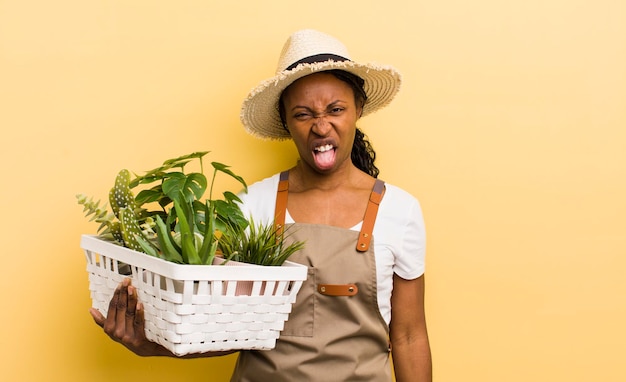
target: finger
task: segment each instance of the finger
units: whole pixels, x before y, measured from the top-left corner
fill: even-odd
[[[105,318],[102,314],[101,312],[94,308],[90,308],[90,310],[89,311],[96,324],[101,327],[104,327]]]
[[[125,336],[126,332],[126,315],[128,304],[128,287],[130,284],[130,279],[126,278],[122,281],[116,305],[116,313],[114,318],[115,322],[115,330],[114,334],[116,338],[121,339]]]
[[[139,333],[143,336],[145,336],[146,332],[146,326],[145,328],[146,321],[144,317],[145,309],[144,311],[143,304],[138,302],[137,307],[137,312],[135,315],[135,331]]]
[[[117,314],[117,306],[119,298],[121,291],[121,282],[116,288],[110,301],[106,318],[103,327],[105,332],[110,336],[112,336],[116,326],[115,318]]]
[[[144,307],[142,303],[138,302],[137,305],[135,317],[134,326],[135,333],[137,333],[141,338],[145,338],[145,328]]]
[[[134,322],[135,322],[137,302],[137,293],[136,289],[130,284],[127,289],[128,293],[127,302],[127,307],[125,315],[125,322],[126,336],[130,338],[134,338],[135,332]]]

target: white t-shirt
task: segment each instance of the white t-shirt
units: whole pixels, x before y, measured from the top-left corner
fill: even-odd
[[[414,279],[419,277],[424,273],[425,263],[425,229],[421,208],[416,198],[399,188],[385,183],[386,191],[380,204],[373,232],[374,249],[376,265],[378,289],[377,296],[380,313],[388,325],[391,318],[391,305],[390,301],[393,285],[393,272],[405,279]],[[252,216],[256,224],[273,224],[277,189],[279,181],[279,174],[255,183],[248,187],[248,193],[239,195],[243,202],[242,210],[246,216]],[[287,210],[285,224],[294,223]],[[354,226],[350,230],[360,231],[361,223]]]

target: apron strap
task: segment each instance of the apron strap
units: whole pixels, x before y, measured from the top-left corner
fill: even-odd
[[[367,208],[365,214],[356,247],[356,250],[360,252],[364,252],[368,250],[371,242],[372,234],[378,210],[379,205],[382,199],[382,195],[384,190],[384,182],[377,178],[371,193]]]
[[[275,211],[274,225],[277,237],[281,237],[279,236],[282,235],[285,223],[288,195],[288,175],[289,175],[288,171],[283,171],[280,175],[280,179],[277,192]]]
[[[377,178],[372,190],[366,210],[356,247],[356,251],[363,252],[368,251],[371,241],[372,233],[383,191],[384,191],[384,182]],[[276,200],[274,224],[277,236],[281,235],[284,229],[288,196],[288,171],[281,172],[277,192]]]

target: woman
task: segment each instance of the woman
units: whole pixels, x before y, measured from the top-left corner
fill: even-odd
[[[289,240],[304,240],[307,246],[289,259],[309,266],[309,273],[275,348],[270,351],[241,351],[231,381],[390,381],[389,352],[393,354],[396,381],[431,381],[431,362],[424,310],[424,231],[422,215],[417,200],[402,190],[377,180],[378,170],[374,164],[375,155],[370,145],[356,125],[359,118],[388,104],[399,90],[400,76],[393,68],[352,62],[344,45],[332,37],[313,30],[303,30],[293,34],[283,48],[276,76],[260,84],[243,103],[241,119],[245,128],[257,137],[273,139],[293,139],[300,158],[295,167],[250,186],[247,194],[242,195],[243,210],[257,221],[272,222],[280,229],[289,229]],[[143,310],[136,298],[136,291],[126,280],[117,290],[106,318],[96,311],[91,314],[107,334],[139,355],[173,355],[159,345],[148,342],[143,335]],[[222,352],[193,355],[212,356],[229,353]]]

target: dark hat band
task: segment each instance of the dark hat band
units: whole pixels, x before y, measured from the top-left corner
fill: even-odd
[[[339,62],[350,61],[350,60],[344,57],[338,55],[332,54],[316,54],[318,55],[309,56],[302,59],[292,64],[284,70],[291,70],[295,68],[299,65],[304,63],[309,64],[328,61],[331,60]]]

